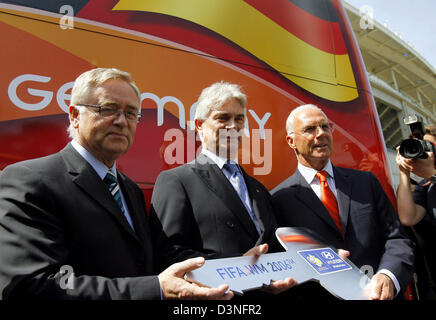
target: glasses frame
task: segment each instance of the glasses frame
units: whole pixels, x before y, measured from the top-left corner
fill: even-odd
[[[322,130],[322,131],[333,133],[335,128],[334,124],[330,122],[328,122],[328,126],[329,128],[328,130],[324,130],[321,126],[325,124],[318,124],[315,126],[316,125],[312,125],[317,128],[316,129],[315,133],[309,134],[305,133],[303,129],[302,132],[293,131],[288,134],[294,134],[296,133],[302,135],[306,137],[311,137],[317,134],[318,130],[318,128]],[[309,126],[307,127],[311,127],[313,126]]]
[[[98,105],[87,104],[79,103],[81,104],[77,104],[77,106],[81,106],[90,108],[94,108],[98,110],[98,114],[103,117],[108,117],[115,116],[115,114],[117,119],[123,112],[123,114],[127,121],[135,121],[135,119],[129,119],[127,115],[127,112],[129,111],[123,111],[119,109],[116,110],[116,114],[115,112],[114,114],[109,116],[105,116],[101,115],[101,109],[105,107],[107,108],[111,108],[110,107]],[[136,122],[139,123],[142,117],[142,115],[139,111],[137,114]]]

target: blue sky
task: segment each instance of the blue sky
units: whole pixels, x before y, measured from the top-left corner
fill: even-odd
[[[406,43],[410,42],[414,49],[419,53],[436,69],[436,0],[344,0],[358,9],[362,6],[367,5],[373,8],[374,19],[382,24],[387,23],[387,27],[394,32],[398,32]]]

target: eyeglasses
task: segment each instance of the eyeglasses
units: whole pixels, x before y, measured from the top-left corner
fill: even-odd
[[[290,132],[290,134],[297,133],[301,134],[307,137],[312,137],[317,134],[319,127],[322,131],[326,132],[331,133],[334,131],[334,125],[331,123],[323,123],[321,124],[315,125],[311,125],[304,128],[298,132]]]
[[[103,117],[113,117],[118,118],[122,112],[128,121],[135,121],[139,122],[143,114],[131,111],[124,111],[120,109],[114,107],[108,106],[93,105],[87,104],[77,104],[78,106],[82,106],[90,108],[94,108],[98,110],[99,115]]]

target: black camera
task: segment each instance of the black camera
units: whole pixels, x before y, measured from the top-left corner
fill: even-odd
[[[404,123],[410,127],[412,138],[403,140],[400,145],[399,153],[405,158],[414,159],[420,158],[425,160],[428,156],[426,152],[435,152],[435,148],[433,143],[422,139],[425,133],[423,125],[423,118],[418,115],[412,115],[404,118]]]

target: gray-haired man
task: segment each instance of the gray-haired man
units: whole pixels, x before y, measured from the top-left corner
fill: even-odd
[[[3,299],[31,298],[36,299],[160,299],[180,298],[228,299],[234,296],[232,292],[225,293],[229,286],[223,285],[218,288],[205,288],[183,280],[183,274],[204,264],[204,258],[193,259],[172,265],[157,276],[154,257],[159,248],[153,240],[162,231],[151,222],[146,213],[144,197],[137,185],[116,168],[116,160],[130,148],[140,116],[140,98],[139,91],[126,72],[115,69],[97,68],[84,73],[76,79],[73,89],[69,111],[70,123],[69,132],[73,139],[62,151],[46,157],[17,163],[4,168],[0,176],[0,292]]]
[[[266,253],[269,245],[274,247],[276,222],[272,209],[268,190],[258,181],[244,172],[244,170],[236,163],[246,116],[246,97],[237,85],[224,82],[218,82],[204,89],[199,98],[195,116],[195,126],[202,143],[202,151],[195,161],[170,170],[161,172],[157,179],[152,198],[151,214],[156,214],[162,224],[171,252],[161,252],[178,259],[201,255],[206,258],[219,258]],[[273,283],[269,288],[277,292],[295,285],[295,281],[290,278]]]

